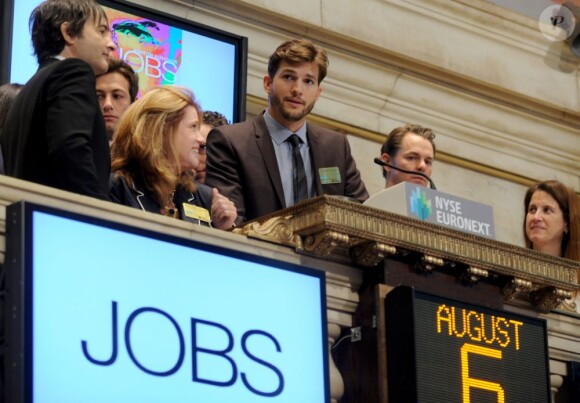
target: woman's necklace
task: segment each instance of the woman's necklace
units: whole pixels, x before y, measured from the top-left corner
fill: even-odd
[[[175,218],[179,217],[178,216],[178,211],[174,203],[174,199],[176,188],[174,187],[169,198],[167,203],[166,204],[162,209],[162,213],[163,215]]]

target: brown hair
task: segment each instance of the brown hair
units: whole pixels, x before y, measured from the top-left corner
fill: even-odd
[[[270,57],[268,63],[268,76],[273,79],[282,61],[294,66],[299,64],[315,62],[318,66],[319,70],[318,79],[318,84],[320,84],[326,76],[329,62],[326,52],[312,43],[312,42],[306,39],[295,39],[284,42],[279,46]]]
[[[34,53],[40,63],[52,56],[57,55],[65,48],[65,41],[61,31],[61,25],[67,21],[69,24],[68,34],[74,37],[80,36],[86,23],[89,18],[93,18],[96,23],[107,22],[107,17],[102,7],[93,0],[46,0],[39,4],[32,12],[29,19],[29,25]]]
[[[133,69],[129,64],[122,60],[114,58],[109,58],[108,65],[108,71],[100,76],[113,73],[118,73],[122,75],[127,81],[129,85],[130,102],[133,103],[136,99],[139,89],[139,76],[135,73]]]
[[[525,211],[524,215],[523,230],[526,247],[531,249],[533,246],[526,232],[526,217],[531,199],[534,193],[539,190],[545,192],[555,199],[562,211],[568,230],[563,237],[561,247],[561,257],[577,261],[580,261],[580,198],[574,191],[558,181],[554,180],[549,180],[537,183],[529,188],[526,193],[524,199],[524,205]]]
[[[432,129],[423,127],[415,124],[407,124],[407,125],[393,129],[389,134],[386,140],[381,147],[381,155],[386,153],[392,158],[394,158],[400,149],[404,137],[407,133],[411,133],[427,139],[432,144],[434,156],[436,152],[436,147],[434,141],[435,135]],[[382,176],[386,177],[386,171],[381,167]]]
[[[112,172],[125,178],[129,186],[133,186],[136,178],[142,179],[147,189],[153,192],[158,203],[162,206],[167,201],[168,192],[177,185],[181,186],[191,191],[196,190],[193,180],[196,174],[192,171],[182,171],[179,162],[178,150],[175,144],[175,129],[183,117],[185,108],[190,105],[195,108],[200,118],[202,116],[201,107],[196,101],[192,92],[185,88],[173,86],[162,86],[151,90],[129,107],[120,120],[111,148],[112,160]],[[180,173],[175,174],[175,166]]]
[[[218,112],[212,111],[204,111],[203,116],[203,123],[209,125],[213,128],[225,125],[229,125],[230,123],[224,115]]]

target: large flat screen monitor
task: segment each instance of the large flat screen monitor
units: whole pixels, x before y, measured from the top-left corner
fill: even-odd
[[[195,241],[187,240],[81,215],[22,202],[9,207],[7,213],[6,300],[6,401],[11,403],[98,402],[190,402],[221,403],[225,402],[318,403],[329,401],[325,284],[323,272]]]
[[[232,122],[245,121],[245,106],[247,55],[247,38],[193,22],[122,0],[97,0],[105,9],[118,48],[115,56],[128,62],[139,75],[141,95],[156,86],[170,84],[181,85],[193,90],[203,109],[222,113]],[[37,70],[38,65],[32,49],[28,22],[31,11],[42,1],[38,0],[0,0],[2,13],[1,72],[1,83],[11,82],[24,84]]]

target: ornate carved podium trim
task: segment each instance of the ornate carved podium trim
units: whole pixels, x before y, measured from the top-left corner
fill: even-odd
[[[466,268],[462,275],[462,280],[473,283],[483,278],[507,278],[504,294],[508,300],[525,294],[540,310],[551,309],[579,289],[578,278],[580,263],[493,240],[479,237],[362,205],[340,197],[322,196],[302,202],[295,206],[249,222],[235,232],[243,235],[293,247],[299,253],[370,267],[378,265],[386,255],[404,255],[410,253],[422,254],[421,268],[428,271],[447,265],[456,266],[460,265]]]

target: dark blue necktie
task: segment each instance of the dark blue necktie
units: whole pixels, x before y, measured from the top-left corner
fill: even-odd
[[[286,139],[292,146],[292,155],[294,171],[294,205],[300,201],[308,198],[307,181],[304,164],[300,151],[300,145],[301,141],[298,135],[293,134]]]

